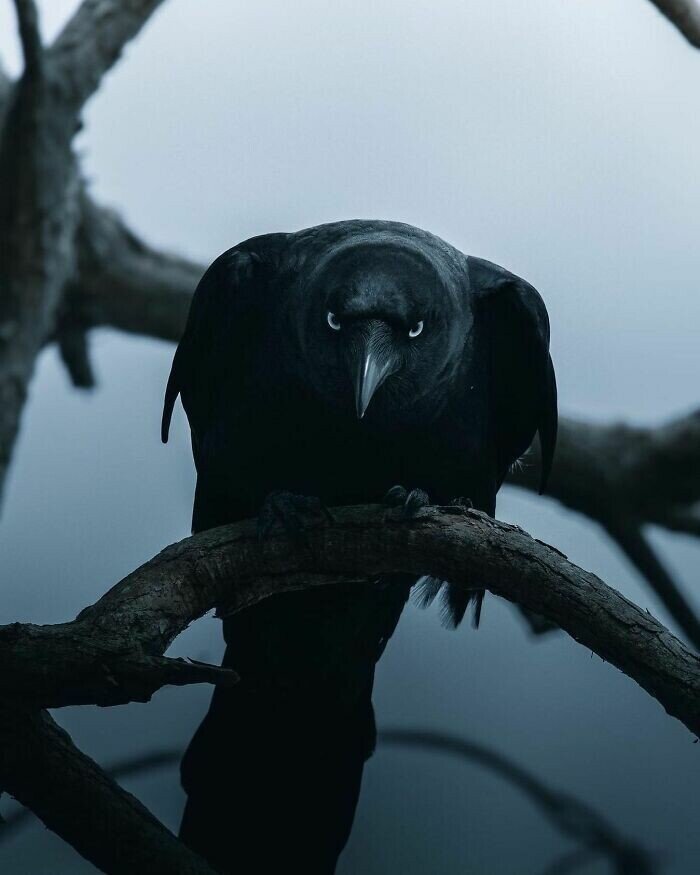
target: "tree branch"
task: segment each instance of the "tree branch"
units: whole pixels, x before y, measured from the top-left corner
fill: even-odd
[[[33,0],[15,0],[15,6],[19,31],[25,66],[25,73],[31,73],[40,67],[43,59],[43,52],[40,34],[37,8]]]
[[[136,872],[148,872],[154,875],[214,875],[213,870],[166,829],[137,799],[117,785],[96,763],[76,748],[67,733],[56,724],[46,712],[25,708],[15,703],[1,703],[0,708],[0,784],[24,805],[29,808],[49,827],[104,872],[119,875]]]
[[[148,660],[157,660],[179,632],[214,606],[223,606],[226,613],[244,608],[273,593],[395,572],[438,577],[469,588],[483,587],[556,623],[573,637],[632,678],[693,732],[700,735],[700,659],[659,622],[590,573],[572,564],[558,551],[534,539],[518,528],[465,508],[429,508],[407,523],[378,505],[337,509],[333,521],[308,532],[311,554],[297,551],[283,535],[260,545],[252,520],[202,533],[171,546],[119,583],[73,622],[52,627],[17,624],[0,628],[0,693],[19,700],[52,707],[91,702],[107,704],[145,698],[160,683],[169,683],[168,671],[180,682],[232,682],[224,669],[220,675],[207,666],[188,675],[190,668],[168,669],[160,679]]]
[[[567,418],[561,419],[556,454],[547,492],[566,506],[598,522],[641,573],[696,649],[700,650],[700,625],[694,611],[643,535],[643,526],[651,524],[700,536],[700,519],[697,508],[700,497],[700,409],[655,428],[634,427],[622,424],[598,425]],[[529,457],[509,475],[509,483],[534,491],[538,490],[538,446],[534,444]]]
[[[397,729],[381,730],[377,738],[380,743],[428,750],[464,758],[477,764],[500,776],[527,795],[554,827],[564,835],[582,844],[588,853],[605,855],[619,873],[633,873],[637,875],[651,875],[658,870],[649,852],[619,834],[596,811],[573,796],[551,789],[537,776],[527,771],[498,752],[476,743],[453,735],[427,730]]]
[[[78,269],[75,279],[67,290],[66,308],[84,324],[91,326],[107,325],[125,331],[175,341],[181,337],[193,292],[205,268],[180,257],[161,252],[147,245],[132,232],[113,211],[98,206],[84,193],[81,199],[81,217],[77,237]]]
[[[623,521],[608,525],[607,531],[631,562],[649,583],[678,625],[684,632],[696,650],[700,653],[700,623],[691,605],[677,587],[672,578],[639,528]]]
[[[47,53],[56,71],[61,94],[65,103],[74,112],[78,112],[89,98],[96,92],[104,75],[118,59],[126,43],[136,36],[150,16],[163,0],[84,0]]]
[[[700,8],[695,0],[650,0],[653,4],[680,32],[693,47],[700,48]]]
[[[115,780],[147,773],[153,770],[178,765],[182,757],[182,751],[173,749],[163,749],[122,759],[103,767],[107,775]],[[13,837],[18,830],[25,825],[32,822],[33,812],[27,807],[18,807],[9,814],[0,816],[0,843],[4,842]]]
[[[633,873],[637,875],[652,875],[657,869],[654,859],[644,848],[618,834],[616,830],[595,811],[571,795],[552,790],[536,775],[530,773],[498,752],[466,739],[433,731],[395,728],[379,731],[378,744],[404,746],[415,749],[426,749],[472,761],[499,776],[526,794],[552,824],[562,834],[582,843],[588,856],[605,855],[620,873]],[[164,749],[130,757],[104,767],[105,772],[114,779],[143,774],[152,770],[177,764],[181,758],[181,751]],[[12,837],[19,828],[31,821],[32,811],[22,806],[0,821],[0,843]]]
[[[138,31],[161,0],[84,0],[53,46],[42,53],[32,0],[15,0],[27,65],[23,75],[7,96],[7,109],[0,142],[0,311],[0,490],[5,480],[36,358],[42,347],[54,334],[57,314],[76,263],[75,238],[80,209],[78,201],[81,188],[72,142],[79,127],[80,110],[125,45]],[[80,379],[84,380],[88,372],[83,368]]]

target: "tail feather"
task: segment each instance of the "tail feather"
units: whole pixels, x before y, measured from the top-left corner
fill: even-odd
[[[424,609],[430,606],[439,594],[441,599],[440,618],[444,627],[453,629],[460,625],[469,606],[473,604],[473,626],[478,629],[481,616],[484,594],[484,590],[467,589],[462,586],[455,586],[446,581],[430,576],[423,576],[417,580],[412,593],[414,602],[419,608]]]

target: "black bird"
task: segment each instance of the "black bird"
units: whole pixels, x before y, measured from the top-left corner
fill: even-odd
[[[429,500],[445,504],[463,495],[477,508],[493,515],[497,492],[509,469],[540,433],[543,485],[552,462],[557,426],[556,385],[549,349],[549,324],[545,307],[534,287],[499,266],[464,254],[434,235],[403,223],[353,220],[327,224],[294,233],[276,233],[253,238],[226,251],[208,269],[196,290],[185,332],[176,352],[166,394],[162,436],[166,441],[173,406],[179,393],[189,420],[197,474],[193,532],[259,514],[262,533],[278,518],[294,531],[322,507],[375,501],[388,492],[388,502],[405,504],[406,513]],[[181,776],[188,798],[180,836],[222,871],[332,873],[350,832],[364,763],[374,747],[375,731],[371,698],[375,665],[394,630],[413,581],[391,579],[277,595],[224,620],[225,664],[236,668],[242,680],[234,689],[216,689],[209,712],[184,757]],[[457,626],[472,599],[478,615],[482,595],[476,580],[474,593],[443,586],[447,620]],[[424,581],[425,601],[434,596],[442,582]]]

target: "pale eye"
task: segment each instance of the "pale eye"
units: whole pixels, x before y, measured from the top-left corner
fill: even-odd
[[[330,328],[336,331],[339,331],[341,327],[340,321],[337,318],[335,314],[329,311],[327,315],[327,321]]]
[[[423,325],[424,325],[423,321],[418,321],[409,331],[409,337],[414,338],[421,334],[423,330]]]

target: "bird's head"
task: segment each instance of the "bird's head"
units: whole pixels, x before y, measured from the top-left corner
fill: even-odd
[[[443,280],[439,266],[421,252],[391,243],[353,244],[333,254],[316,267],[303,290],[304,304],[299,313],[299,335],[307,364],[306,376],[329,402],[354,410],[357,417],[375,421],[394,418],[426,403],[438,405],[441,385],[454,373],[459,364],[470,321],[459,301]]]

